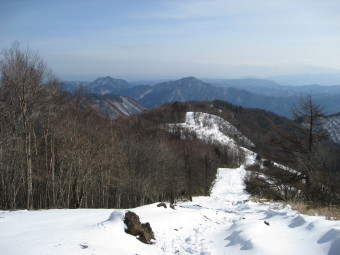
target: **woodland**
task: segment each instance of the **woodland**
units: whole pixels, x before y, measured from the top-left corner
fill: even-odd
[[[37,53],[30,50],[25,51],[21,49],[19,44],[14,44],[4,55],[1,65],[0,110],[0,209],[76,208],[83,207],[90,208],[123,208],[134,207],[156,201],[168,200],[173,202],[175,198],[191,199],[193,195],[208,194],[216,174],[217,166],[222,161],[229,164],[228,149],[206,144],[196,139],[189,141],[180,140],[179,135],[167,133],[160,124],[171,121],[177,116],[176,110],[156,118],[150,113],[114,120],[104,117],[101,112],[85,107],[87,98],[81,89],[73,95],[63,92],[60,88],[59,82],[55,79]]]
[[[179,199],[191,199],[197,195],[209,195],[218,167],[236,167],[244,162],[244,155],[235,148],[224,147],[218,144],[208,144],[192,136],[185,140],[181,139],[181,131],[170,133],[163,128],[165,124],[183,122],[186,111],[199,111],[215,114],[229,121],[253,142],[258,155],[258,164],[248,168],[255,173],[247,179],[249,192],[261,196],[269,193],[275,198],[285,200],[292,199],[327,205],[339,205],[339,156],[339,146],[329,143],[316,121],[319,117],[320,109],[314,109],[313,102],[302,101],[300,106],[295,109],[297,123],[263,110],[242,108],[222,101],[204,102],[169,103],[137,115],[112,120],[102,112],[86,107],[88,98],[84,90],[78,89],[73,95],[62,90],[59,82],[36,52],[22,49],[19,43],[15,43],[5,51],[0,67],[0,209],[85,208],[129,208],[158,201],[167,201],[174,202]],[[293,173],[276,169],[273,160],[298,170]],[[265,172],[273,176],[274,181],[270,185],[259,177],[258,173]],[[312,108],[316,112],[311,115],[309,119],[305,116]]]

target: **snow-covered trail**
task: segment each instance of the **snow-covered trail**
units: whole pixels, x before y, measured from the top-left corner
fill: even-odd
[[[181,208],[195,210],[190,219],[190,224],[182,224],[175,237],[167,241],[167,234],[171,229],[165,231],[157,230],[159,239],[157,245],[163,249],[164,254],[262,254],[287,254],[291,255],[308,254],[319,254],[340,255],[340,223],[335,221],[327,221],[320,217],[302,216],[291,210],[289,206],[282,208],[282,205],[272,203],[260,204],[249,201],[249,195],[245,193],[243,181],[246,171],[242,168],[237,169],[219,169],[217,180],[210,197],[195,197],[192,203],[186,202],[180,205]],[[170,224],[170,218],[167,223]]]
[[[223,240],[225,230],[231,227],[233,223],[243,219],[243,214],[238,211],[250,197],[244,191],[243,178],[246,171],[241,168],[237,169],[219,169],[218,176],[210,197],[197,197],[193,198],[193,202],[184,202],[178,204],[178,210],[189,213],[188,217],[182,217],[186,221],[177,228],[173,234],[174,238],[166,239],[170,229],[165,230],[157,229],[158,240],[156,245],[160,247],[164,254],[220,254],[228,242]],[[179,218],[174,218],[172,223],[175,225]],[[170,224],[170,218],[166,222]]]
[[[286,254],[317,254],[340,255],[340,221],[326,221],[321,217],[300,215],[291,210],[289,206],[283,207],[274,203],[260,204],[248,201],[249,195],[245,193],[243,181],[246,171],[242,167],[237,169],[219,169],[217,179],[210,197],[195,197],[192,202],[184,202],[178,203],[176,210],[160,207],[153,204],[131,209],[139,215],[142,222],[150,222],[155,233],[156,241],[155,245],[145,245],[124,232],[123,217],[125,210],[103,209],[20,211],[0,211],[0,254],[97,254],[199,254],[203,255],[214,254]]]

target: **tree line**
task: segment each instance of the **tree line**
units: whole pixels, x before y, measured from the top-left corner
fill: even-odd
[[[340,188],[338,184],[340,180],[340,145],[329,140],[328,133],[323,127],[326,115],[321,106],[315,103],[312,95],[307,95],[300,98],[292,110],[293,120],[285,118],[264,110],[247,108],[233,105],[227,102],[216,100],[212,102],[197,102],[175,103],[175,107],[171,105],[163,105],[165,116],[170,122],[184,122],[184,112],[191,111],[198,111],[210,113],[221,117],[232,124],[255,144],[255,148],[248,148],[258,153],[258,159],[254,166],[247,167],[251,172],[246,180],[247,190],[253,194],[282,200],[305,203],[314,206],[340,206]],[[277,166],[272,162],[277,162],[286,167],[286,169]],[[182,109],[178,113],[168,108]],[[265,174],[267,180],[262,179]],[[242,145],[247,148],[247,143]],[[240,145],[243,141],[238,141]]]
[[[279,127],[276,128],[280,139],[274,139],[272,147],[280,156],[281,162],[286,166],[291,166],[288,170],[273,164],[271,161],[265,160],[258,156],[258,162],[247,169],[251,171],[245,181],[248,191],[255,195],[263,196],[275,199],[297,202],[302,202],[314,206],[340,206],[340,188],[339,184],[340,178],[340,145],[331,142],[328,138],[328,132],[323,127],[323,122],[326,115],[321,106],[314,103],[311,94],[300,98],[300,100],[292,110],[294,121],[289,122],[289,126],[285,130]],[[266,174],[268,180],[261,178],[259,174]]]
[[[127,208],[164,200],[173,202],[177,199],[191,199],[193,195],[208,195],[216,175],[217,166],[221,164],[234,164],[240,160],[228,156],[228,149],[215,144],[207,144],[197,139],[183,140],[176,134],[172,134],[163,129],[163,124],[171,120],[179,120],[185,111],[175,104],[170,105],[171,111],[165,112],[161,110],[155,112],[151,111],[143,114],[115,120],[104,117],[101,112],[86,107],[87,97],[81,89],[73,95],[63,92],[60,88],[60,84],[36,52],[29,49],[22,49],[19,43],[14,43],[9,49],[5,50],[0,65],[1,80],[0,85],[0,209],[78,208]]]

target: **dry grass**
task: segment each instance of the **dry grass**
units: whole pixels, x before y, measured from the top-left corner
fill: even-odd
[[[340,207],[333,206],[325,207],[312,207],[309,205],[302,203],[297,203],[289,202],[289,204],[292,208],[292,209],[297,211],[300,213],[313,216],[324,216],[329,220],[340,220]]]
[[[293,210],[297,211],[302,214],[313,216],[322,216],[326,217],[327,220],[340,220],[340,207],[335,206],[323,207],[311,207],[310,205],[300,202],[280,202],[269,200],[270,199],[260,198],[255,196],[250,198],[250,200],[257,203],[266,203],[270,202],[275,204],[277,208],[271,208],[274,209],[281,209],[285,205],[289,205],[291,206]],[[277,205],[282,203],[282,206]]]
[[[271,200],[265,198],[261,198],[256,196],[252,196],[250,199],[250,201],[258,203],[262,203],[271,202]]]

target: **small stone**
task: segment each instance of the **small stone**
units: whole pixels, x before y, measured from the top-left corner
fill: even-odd
[[[162,203],[157,204],[157,207],[162,207],[167,208],[167,206],[164,202],[160,202]]]

